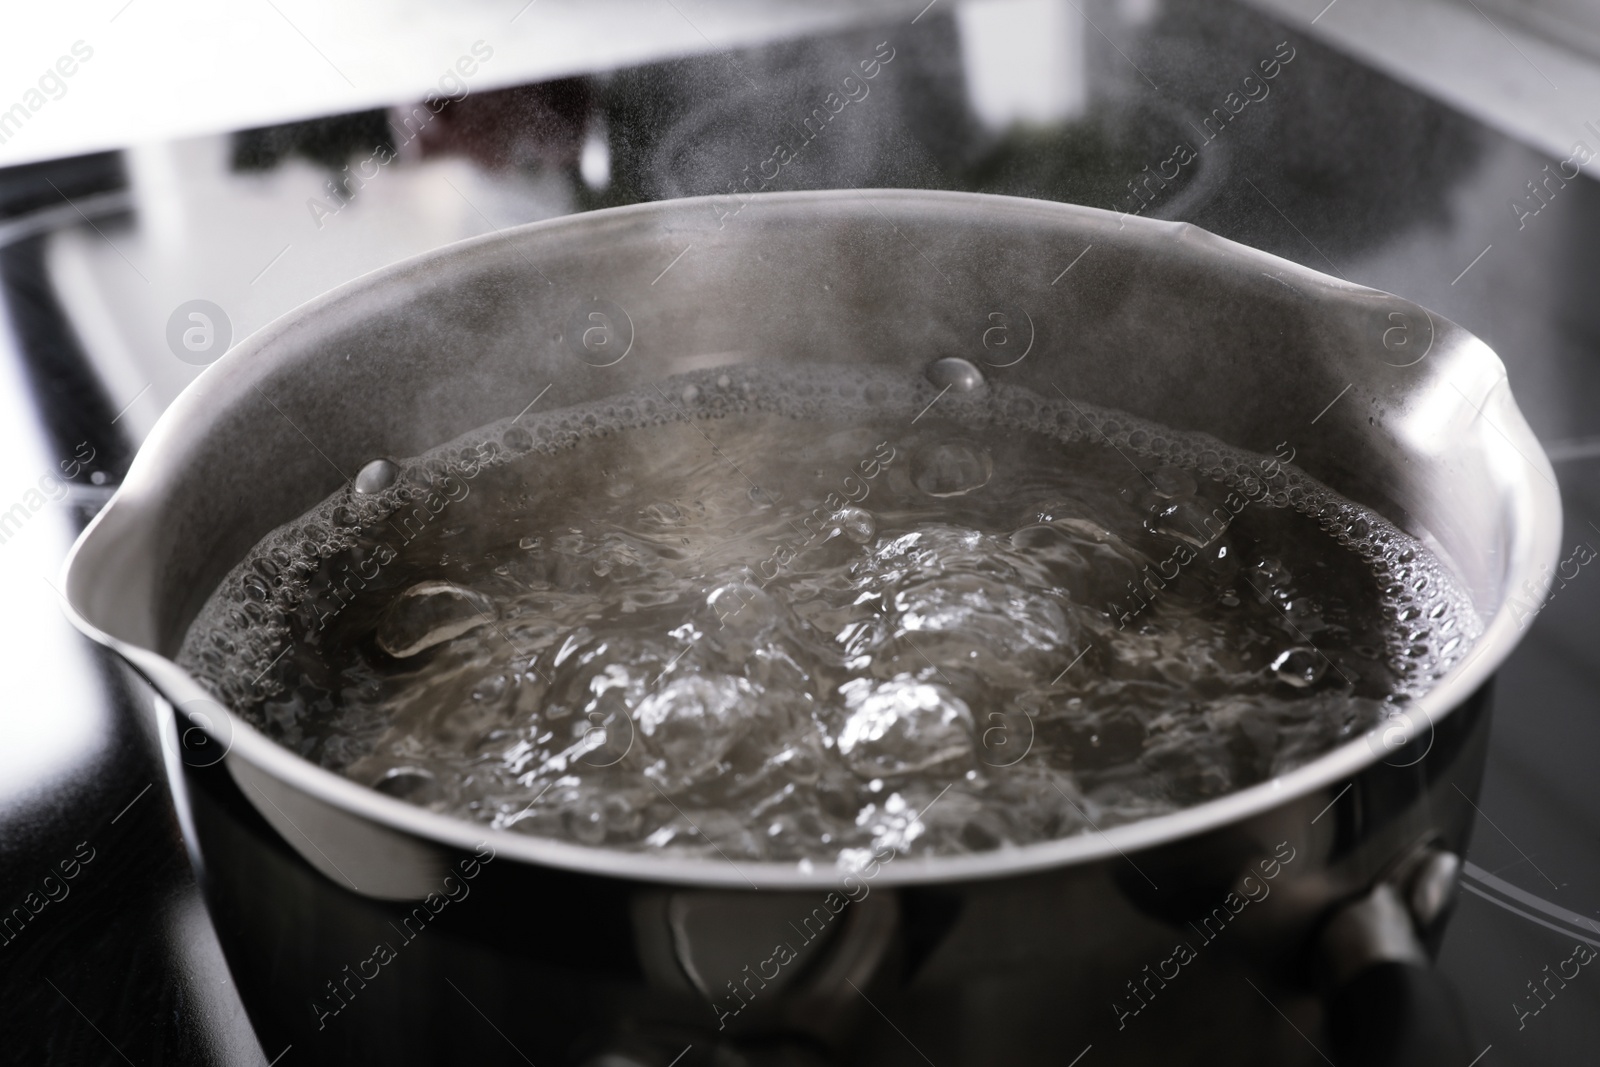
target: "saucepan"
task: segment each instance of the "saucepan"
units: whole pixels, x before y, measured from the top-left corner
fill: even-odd
[[[144,682],[185,832],[220,938],[266,1056],[297,1062],[720,1063],[1292,1063],[1439,1052],[1460,1037],[1426,963],[1440,936],[1486,753],[1491,677],[1518,641],[1517,607],[1541,596],[1558,552],[1560,510],[1548,463],[1513,400],[1499,358],[1471,333],[1405,299],[1344,282],[1187,226],[1031,199],[872,189],[643,204],[537,223],[449,246],[347,283],[260,330],[205,371],[160,420],[113,499],[81,537],[65,570],[67,608],[82,631],[115,651]],[[869,364],[914,376],[943,356],[963,357],[992,378],[1125,411],[1264,455],[1277,454],[1421,540],[1453,570],[1484,627],[1474,649],[1406,712],[1294,771],[1176,813],[1036,845],[950,857],[889,856],[850,878],[830,869],[610,851],[501,831],[406,804],[316,766],[258,733],[173,662],[201,603],[261,537],[337,490],[372,457],[412,455],[528,406],[588,402],[690,370],[757,363]]]

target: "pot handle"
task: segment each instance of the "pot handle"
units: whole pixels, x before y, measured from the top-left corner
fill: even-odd
[[[1413,862],[1404,865],[1405,878],[1380,882],[1369,893],[1337,909],[1321,934],[1321,953],[1333,977],[1333,987],[1325,999],[1327,1027],[1337,1067],[1462,1067],[1477,1054],[1458,994],[1450,982],[1432,966],[1418,933],[1434,927],[1450,902],[1461,861],[1452,853],[1430,847]]]

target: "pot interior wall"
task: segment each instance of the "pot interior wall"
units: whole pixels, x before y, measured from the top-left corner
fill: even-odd
[[[747,361],[875,362],[917,376],[932,359],[957,354],[983,365],[992,378],[1123,410],[1269,455],[1283,442],[1303,469],[1430,541],[1456,568],[1483,613],[1501,604],[1529,471],[1507,460],[1504,433],[1533,442],[1504,388],[1500,362],[1473,336],[1401,299],[1340,282],[1187,227],[1044,202],[940,193],[844,192],[758,196],[736,217],[722,219],[709,201],[678,201],[556,220],[447,248],[356,281],[268,327],[233,350],[175,405],[164,428],[159,470],[143,460],[129,480],[139,514],[126,521],[118,554],[154,575],[146,596],[104,599],[80,582],[73,593],[100,628],[169,657],[213,587],[261,536],[328,495],[372,457],[413,455],[478,425],[516,414],[547,387],[541,409],[595,399],[692,368]],[[598,298],[621,310],[614,339],[632,344],[620,362],[598,367],[577,341]]]

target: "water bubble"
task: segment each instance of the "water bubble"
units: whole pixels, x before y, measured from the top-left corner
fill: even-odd
[[[949,497],[967,494],[986,485],[993,473],[993,462],[987,451],[978,446],[959,441],[951,441],[932,445],[918,450],[911,459],[911,476],[915,485],[930,496]]]
[[[494,618],[492,603],[483,595],[447,582],[427,581],[410,586],[386,610],[375,631],[376,642],[383,651],[397,658],[407,658],[466,633]]]
[[[522,453],[531,450],[533,446],[533,436],[529,431],[521,427],[513,426],[502,435],[501,442],[507,449],[515,453]]]
[[[837,740],[840,755],[858,776],[872,779],[922,772],[939,766],[969,761],[973,755],[972,716],[967,704],[941,685],[918,682],[908,675],[902,675],[879,684],[867,679],[855,679],[839,687],[850,713]]]
[[[968,360],[957,357],[947,357],[935,361],[926,368],[926,377],[936,387],[942,389],[948,388],[955,392],[966,393],[982,389],[987,384],[981,370]]]
[[[1281,652],[1270,664],[1270,668],[1279,680],[1297,688],[1307,688],[1321,679],[1327,663],[1317,652],[1310,648],[1294,647]]]
[[[393,485],[399,474],[399,467],[390,460],[380,458],[372,461],[363,466],[355,478],[353,487],[355,492],[365,495],[373,495],[379,493]]]
[[[858,544],[864,544],[872,540],[876,533],[876,525],[872,514],[864,509],[852,506],[841,509],[834,517],[840,531],[851,541]]]
[[[717,674],[694,673],[676,676],[641,701],[634,714],[640,732],[660,760],[646,772],[674,786],[686,785],[714,768],[747,731],[759,712],[752,684],[744,678]]]
[[[697,625],[710,636],[716,646],[738,657],[753,651],[751,642],[772,629],[782,618],[784,609],[771,594],[751,582],[735,581],[720,585],[707,594],[703,611],[698,614]]]

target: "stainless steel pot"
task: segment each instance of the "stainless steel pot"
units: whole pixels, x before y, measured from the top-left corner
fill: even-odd
[[[1185,226],[1040,201],[935,192],[843,191],[664,202],[558,219],[450,246],[348,283],[251,336],[201,375],[160,421],[115,497],[77,543],[64,576],[69,610],[80,629],[121,654],[158,694],[173,786],[220,933],[269,1058],[289,1043],[297,1059],[637,1063],[763,1062],[1067,1063],[1092,1045],[1094,1062],[1319,1062],[1314,941],[1332,909],[1388,880],[1417,896],[1415,870],[1464,848],[1487,737],[1487,684],[1520,635],[1512,598],[1542,598],[1558,551],[1559,502],[1548,463],[1509,394],[1502,364],[1477,337],[1401,298],[1355,286]],[[503,832],[420,810],[309,764],[217,706],[171,659],[200,603],[261,536],[325,497],[375,455],[409,455],[525,407],[588,401],[693,368],[767,360],[869,361],[915,374],[942,355],[966,355],[996,378],[1113,407],[1266,454],[1288,441],[1302,469],[1426,541],[1455,569],[1487,627],[1473,654],[1400,720],[1287,775],[1176,814],[1060,841],[976,856],[896,860],[850,886],[831,872],[609,852]],[[801,957],[772,976],[774,945],[787,940]],[[1440,907],[1413,920],[1435,938]]]

